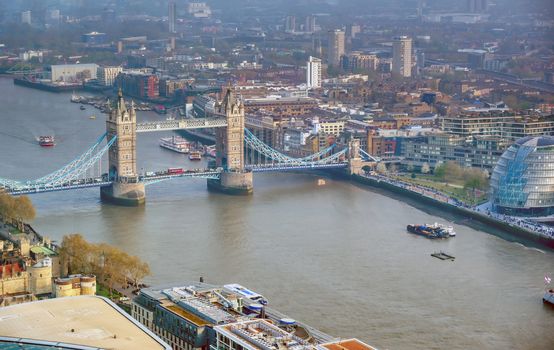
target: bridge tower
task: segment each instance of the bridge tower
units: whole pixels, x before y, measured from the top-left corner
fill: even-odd
[[[245,116],[244,105],[241,99],[236,96],[231,88],[227,88],[224,98],[217,106],[217,113],[221,115],[225,115],[227,122],[227,128],[218,128],[216,131],[216,166],[224,168],[219,180],[208,180],[208,189],[230,194],[250,194],[253,190],[253,179],[251,171],[245,171],[244,165],[244,138]]]
[[[362,168],[362,160],[359,153],[360,145],[360,140],[351,137],[348,141],[348,151],[347,155],[348,163],[348,171],[350,175],[359,174]]]
[[[127,108],[120,89],[117,100],[113,105],[109,105],[109,115],[106,123],[106,127],[108,140],[117,137],[116,141],[109,150],[109,178],[113,181],[112,185],[101,188],[101,198],[116,204],[134,206],[145,203],[145,191],[144,184],[139,182],[136,163],[136,114],[133,101],[129,109]]]

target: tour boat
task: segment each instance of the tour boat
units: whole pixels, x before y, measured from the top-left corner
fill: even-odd
[[[190,149],[190,145],[188,141],[185,139],[181,137],[177,136],[171,136],[173,137],[165,138],[161,138],[159,143],[161,147],[180,153],[184,154],[189,153]]]
[[[55,146],[55,141],[54,136],[40,136],[39,139],[39,145],[43,147],[51,147]]]
[[[191,153],[190,151],[189,159],[192,160],[196,161],[197,160],[201,160],[201,152],[197,151],[192,151]]]

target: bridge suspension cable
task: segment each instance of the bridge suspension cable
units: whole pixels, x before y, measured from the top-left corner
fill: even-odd
[[[56,179],[60,178],[78,168],[90,158],[92,154],[96,151],[99,146],[107,136],[107,133],[104,134],[98,138],[95,144],[91,147],[84,153],[62,168],[52,173],[35,180],[32,182],[39,184],[52,182]]]
[[[301,165],[313,162],[318,162],[323,156],[327,154],[335,148],[335,145],[332,145],[317,153],[300,158],[294,158],[284,154],[272,148],[263,142],[259,139],[251,132],[245,128],[245,141],[247,145],[252,149],[259,152],[269,158],[278,163],[282,163],[295,164]]]
[[[50,174],[35,180],[24,181],[19,181],[0,178],[0,187],[5,189],[9,192],[16,191],[20,192],[35,189],[39,190],[51,187],[56,187],[66,185],[78,179],[97,163],[101,161],[103,155],[106,153],[116,140],[117,136],[112,137],[104,146],[100,148],[101,142],[108,136],[105,132],[96,142],[96,143],[83,154],[62,168]]]

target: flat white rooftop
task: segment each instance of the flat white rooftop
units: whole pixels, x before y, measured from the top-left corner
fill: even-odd
[[[43,300],[0,308],[0,336],[75,344],[107,349],[133,350],[138,349],[172,349],[168,345],[110,301],[102,297],[94,296],[78,296]]]

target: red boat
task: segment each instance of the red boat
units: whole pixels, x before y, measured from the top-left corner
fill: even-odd
[[[55,141],[54,136],[40,136],[39,139],[39,145],[43,147],[51,147],[55,146]]]

